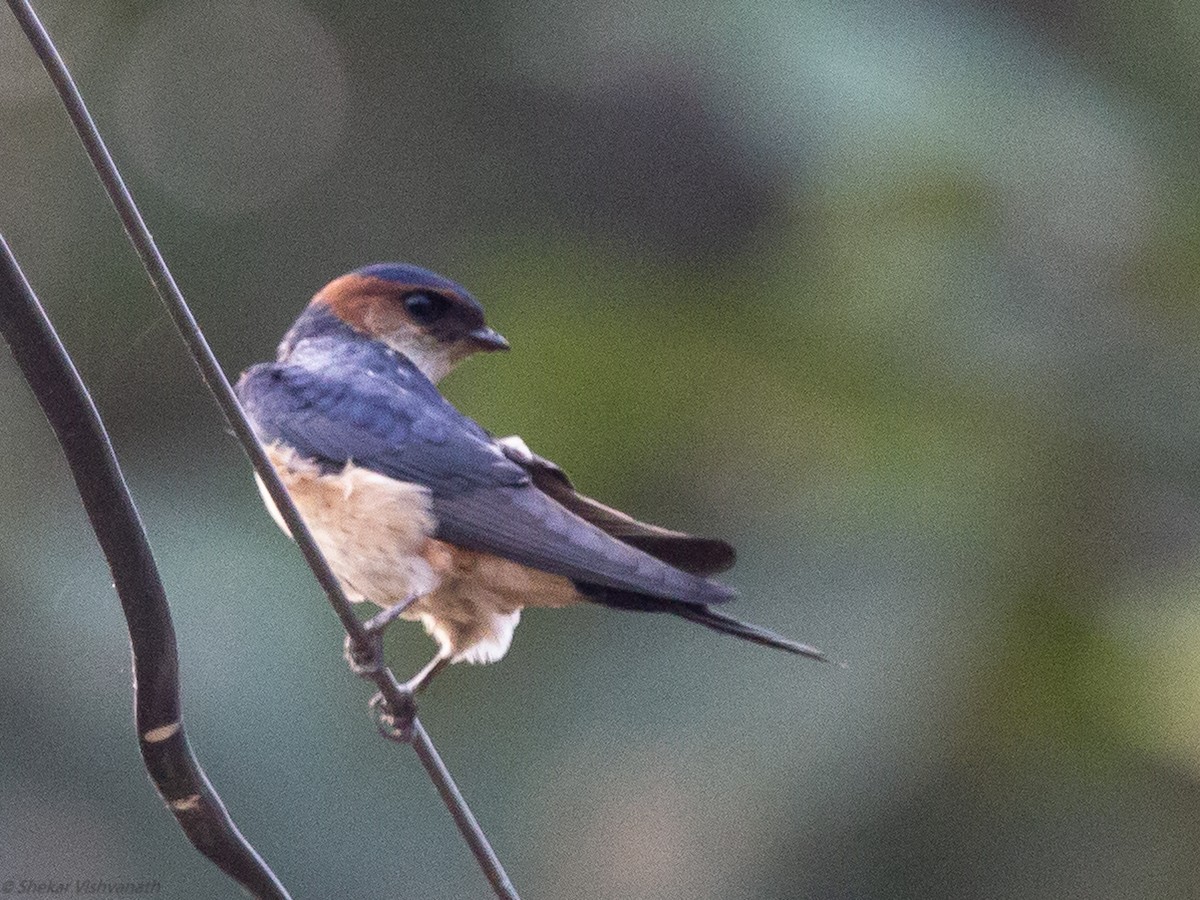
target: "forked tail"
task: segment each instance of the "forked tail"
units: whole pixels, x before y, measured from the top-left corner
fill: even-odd
[[[678,603],[671,606],[666,610],[680,617],[702,624],[715,631],[733,636],[765,646],[772,647],[819,661],[828,662],[828,657],[820,650],[812,646],[794,641],[770,630],[737,619],[717,611],[710,607],[683,603]]]
[[[703,625],[715,631],[758,644],[824,662],[830,661],[822,651],[812,646],[791,640],[768,629],[742,621],[716,610],[710,605],[649,596],[592,584],[577,583],[576,588],[592,602],[613,608],[647,612],[666,612]]]

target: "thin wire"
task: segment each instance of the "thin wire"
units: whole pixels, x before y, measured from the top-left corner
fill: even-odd
[[[413,708],[411,695],[406,695],[391,670],[379,663],[382,643],[364,628],[269,460],[172,275],[103,140],[66,65],[28,0],[7,1],[57,90],[72,123],[155,288],[174,321],[203,378],[255,468],[348,635],[356,655],[378,664],[368,667],[368,674],[394,712]],[[410,741],[497,896],[511,900],[519,897],[499,860],[440,758],[429,736],[413,716]]]

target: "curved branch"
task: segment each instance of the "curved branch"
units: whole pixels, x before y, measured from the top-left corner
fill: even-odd
[[[127,488],[104,427],[85,386],[5,241],[0,235],[0,330],[61,444],[91,525],[110,567],[132,644],[136,724],[142,757],[153,784],[195,847],[256,897],[285,899],[290,896],[271,870],[240,833],[191,751],[183,729],[175,635],[163,586],[140,517]]]
[[[413,699],[382,660],[382,641],[359,620],[265,452],[163,258],[99,132],[72,77],[48,33],[27,0],[7,0],[10,7],[55,86],[74,127],[155,288],[172,317],[205,382],[244,449],[348,635],[354,657],[361,663],[365,676],[375,683],[391,714],[406,721],[404,740],[412,745],[494,892],[506,900],[520,900],[500,861],[443,763],[427,732],[415,716]]]

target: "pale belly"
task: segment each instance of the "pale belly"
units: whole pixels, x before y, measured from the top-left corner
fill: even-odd
[[[564,606],[581,599],[570,580],[526,567],[492,555],[465,550],[431,538],[435,525],[427,489],[349,464],[339,472],[322,474],[317,466],[286,447],[272,444],[266,451],[349,598],[357,603],[367,599],[385,608],[417,597],[401,618],[420,621],[439,645],[441,653],[453,661],[490,662],[500,659],[507,652],[523,606]],[[290,533],[260,481],[259,487],[269,511],[284,533]]]
[[[341,472],[322,474],[316,464],[277,444],[266,448],[270,458],[329,563],[352,601],[369,600],[385,608],[436,588],[438,578],[420,552],[434,526],[427,491],[417,485],[398,481],[349,463]],[[291,534],[260,480],[258,484],[269,512],[285,533]]]

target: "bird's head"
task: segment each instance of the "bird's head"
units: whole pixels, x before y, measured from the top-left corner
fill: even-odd
[[[507,340],[486,325],[483,308],[465,289],[440,275],[412,265],[386,263],[367,266],[333,280],[316,294],[311,305],[326,309],[357,332],[386,344],[409,359],[434,383],[450,372],[459,361],[476,352],[508,349]]]

